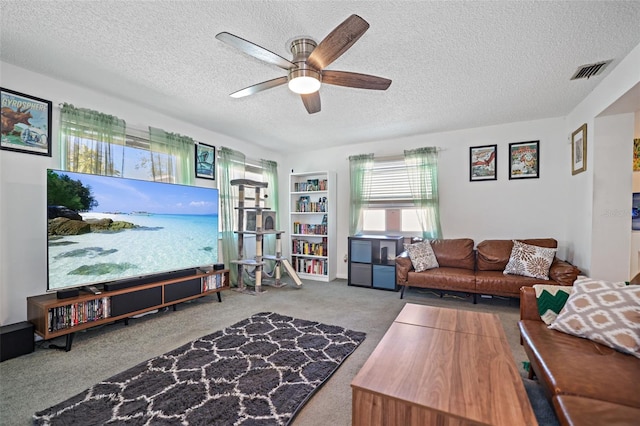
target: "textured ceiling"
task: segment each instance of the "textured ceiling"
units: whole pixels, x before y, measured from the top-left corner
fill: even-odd
[[[419,134],[567,115],[640,41],[640,1],[463,2],[395,1],[1,1],[0,59],[7,63],[117,96],[213,131],[281,151],[296,151]],[[219,32],[228,31],[290,59],[286,41],[304,34],[319,41],[353,12],[369,22],[369,31],[327,69],[373,74],[394,80],[388,91],[372,91],[325,85],[321,87],[322,111],[309,116],[298,96],[282,86],[241,99],[230,98],[227,94],[254,84],[284,75],[285,71],[246,55],[213,38]],[[587,80],[569,81],[579,65],[614,59],[602,75]]]

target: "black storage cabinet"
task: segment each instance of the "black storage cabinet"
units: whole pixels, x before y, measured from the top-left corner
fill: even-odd
[[[348,285],[397,291],[395,267],[395,257],[403,251],[404,236],[397,236],[358,235],[348,237]]]

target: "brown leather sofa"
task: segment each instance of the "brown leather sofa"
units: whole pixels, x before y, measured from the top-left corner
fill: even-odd
[[[528,287],[521,288],[519,326],[523,345],[530,362],[530,376],[536,375],[548,398],[552,402],[560,424],[565,425],[640,425],[640,359],[594,342],[551,329],[542,321],[538,313],[535,289]]]
[[[505,275],[503,272],[509,260],[513,246],[512,240],[486,240],[479,243],[474,250],[474,240],[466,238],[448,239],[432,240],[431,245],[440,267],[416,273],[406,251],[396,258],[396,283],[402,287],[400,298],[403,298],[406,287],[418,287],[446,291],[457,291],[473,294],[473,301],[476,302],[476,295],[481,294],[520,298],[520,287],[541,284],[572,285],[579,273],[579,269],[565,261],[555,258],[549,272],[549,280],[545,280],[516,275]],[[550,238],[544,239],[526,239],[518,240],[528,244],[557,249],[557,240]]]

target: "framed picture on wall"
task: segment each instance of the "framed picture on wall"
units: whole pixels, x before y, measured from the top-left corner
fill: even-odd
[[[470,147],[470,181],[497,180],[497,145],[486,145],[482,146]]]
[[[0,99],[2,115],[0,129],[0,149],[51,157],[51,129],[52,103],[46,100],[0,87]]]
[[[586,171],[587,153],[587,125],[586,123],[572,133],[571,139],[572,155],[572,175],[574,175]]]
[[[197,143],[195,146],[195,163],[196,177],[215,180],[215,147],[201,143]]]
[[[509,145],[509,179],[539,178],[539,141],[529,141],[525,142],[511,143]]]

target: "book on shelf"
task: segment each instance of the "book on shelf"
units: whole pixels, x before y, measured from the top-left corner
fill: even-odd
[[[326,197],[320,197],[317,202],[312,202],[309,196],[300,196],[296,204],[296,212],[327,212],[327,201]]]
[[[321,259],[312,259],[308,258],[294,257],[295,267],[296,271],[300,273],[310,274],[315,275],[328,275],[328,264],[327,260]]]
[[[226,275],[222,273],[217,273],[219,274],[214,274],[202,277],[201,279],[202,285],[202,292],[206,292],[212,290],[221,288],[226,285]]]
[[[105,296],[101,298],[55,307],[48,310],[48,329],[52,332],[72,327],[89,322],[107,318],[111,316],[110,303],[110,298]]]
[[[294,182],[294,191],[297,192],[325,191],[327,188],[327,179],[309,179],[305,182]]]
[[[298,222],[293,222],[293,233],[296,234],[321,235],[326,235],[328,231],[327,223],[319,224],[310,224]]]
[[[292,254],[306,255],[321,256],[327,256],[327,238],[323,237],[321,242],[313,242],[306,240],[292,239]]]

